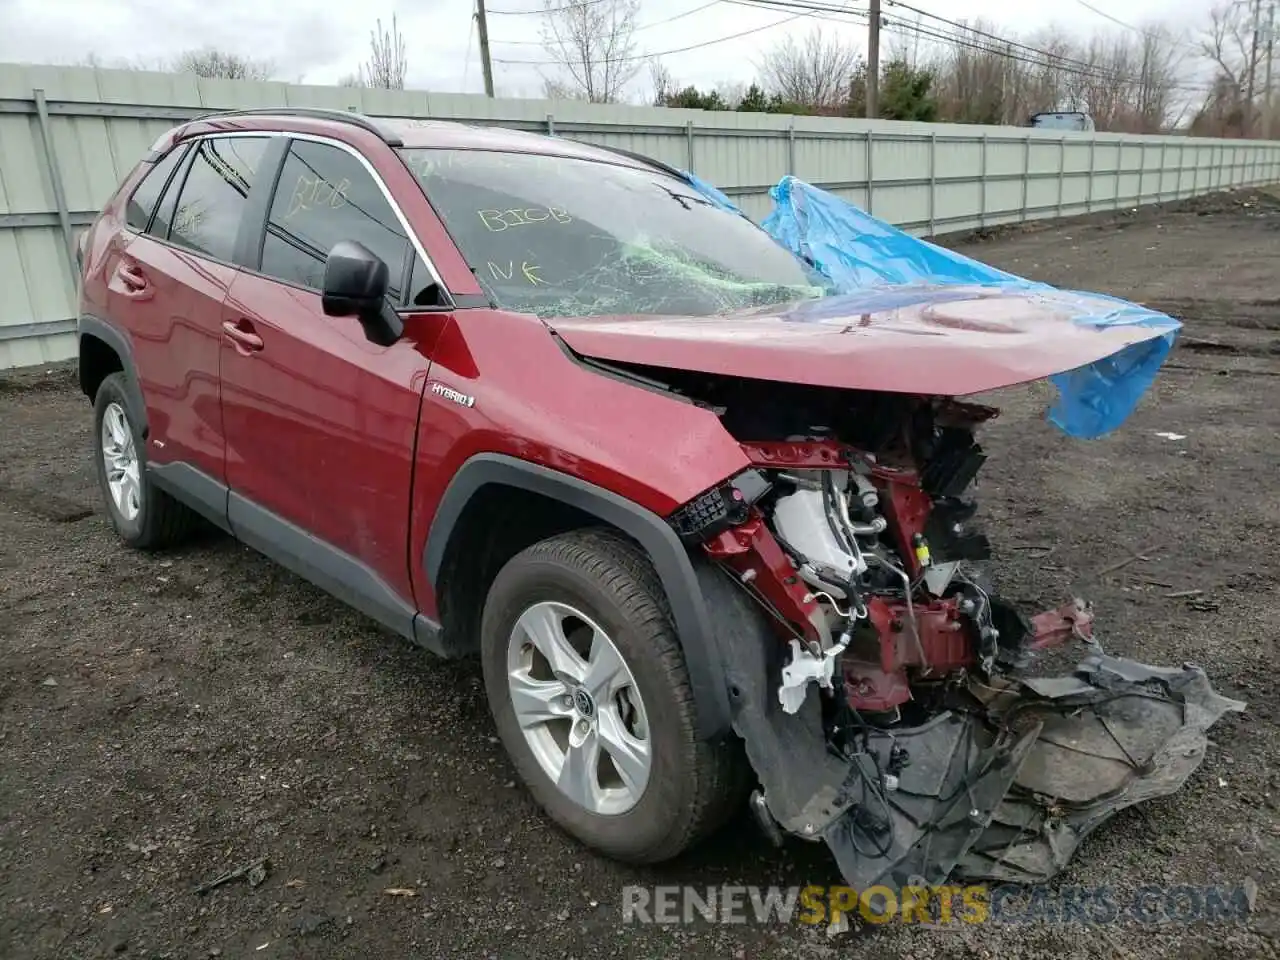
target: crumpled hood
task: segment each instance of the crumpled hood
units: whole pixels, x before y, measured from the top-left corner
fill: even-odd
[[[1175,320],[1165,329],[1149,325],[1149,312],[1140,314],[1146,323],[1126,323],[1123,314],[1134,305],[1105,296],[1039,287],[1032,289],[974,285],[922,284],[869,290],[708,317],[620,317],[556,318],[548,323],[575,353],[601,360],[838,388],[947,396],[960,396],[1038,380],[1090,365],[1148,340],[1166,352],[1162,339],[1178,328]]]

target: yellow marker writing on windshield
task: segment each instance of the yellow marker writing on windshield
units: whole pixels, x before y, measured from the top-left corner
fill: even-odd
[[[488,209],[478,210],[477,214],[490,232],[501,232],[514,227],[548,221],[560,224],[571,223],[572,219],[564,208],[553,206],[548,207],[514,208],[506,210]]]
[[[541,278],[538,273],[541,269],[539,265],[526,261],[522,261],[521,268],[521,273],[526,281],[531,285],[548,285],[546,281]],[[496,280],[512,280],[515,273],[514,261],[509,261],[505,269],[499,264],[489,261],[487,265],[492,278]]]

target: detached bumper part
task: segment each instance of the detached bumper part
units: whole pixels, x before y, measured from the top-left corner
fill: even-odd
[[[1201,668],[1166,669],[1094,653],[1070,677],[972,682],[951,694],[946,707],[921,726],[869,731],[864,750],[847,762],[813,751],[813,736],[822,737],[817,694],[809,697],[796,714],[783,713],[756,691],[746,691],[737,722],[773,817],[788,831],[828,843],[847,882],[861,890],[870,885],[940,884],[948,879],[1032,884],[1047,881],[1065,866],[1085,837],[1121,809],[1177,790],[1205,758],[1206,732],[1224,713],[1242,711],[1245,704],[1215,694]]]

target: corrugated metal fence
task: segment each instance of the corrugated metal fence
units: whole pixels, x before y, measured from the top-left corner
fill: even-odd
[[[73,357],[76,297],[70,246],[126,172],[168,126],[210,110],[284,105],[357,109],[370,115],[458,119],[542,131],[641,152],[695,173],[723,189],[757,219],[769,212],[768,188],[787,172],[815,183],[916,234],[930,235],[1022,220],[1075,214],[1176,199],[1232,186],[1280,181],[1280,143],[1071,133],[1013,128],[775,116],[542,101],[490,100],[481,96],[353,89],[197,78],[148,72],[0,65],[0,369]]]

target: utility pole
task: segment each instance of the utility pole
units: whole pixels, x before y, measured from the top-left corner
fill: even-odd
[[[1269,7],[1269,19],[1267,33],[1264,99],[1264,108],[1262,134],[1264,140],[1272,139],[1273,121],[1273,62],[1275,42],[1275,32],[1276,0],[1271,0]]]
[[[1247,111],[1245,121],[1244,136],[1248,137],[1253,131],[1254,123],[1254,102],[1256,67],[1257,68],[1259,36],[1261,24],[1261,0],[1253,0],[1253,24],[1251,49],[1248,64],[1247,91],[1246,96]]]
[[[881,0],[870,0],[870,11],[868,41],[868,52],[866,82],[866,117],[870,119],[878,119],[879,63]]]
[[[485,0],[476,0],[477,6],[475,15],[477,23],[477,29],[482,65],[485,93],[490,98],[494,98],[494,90],[485,5]]]

